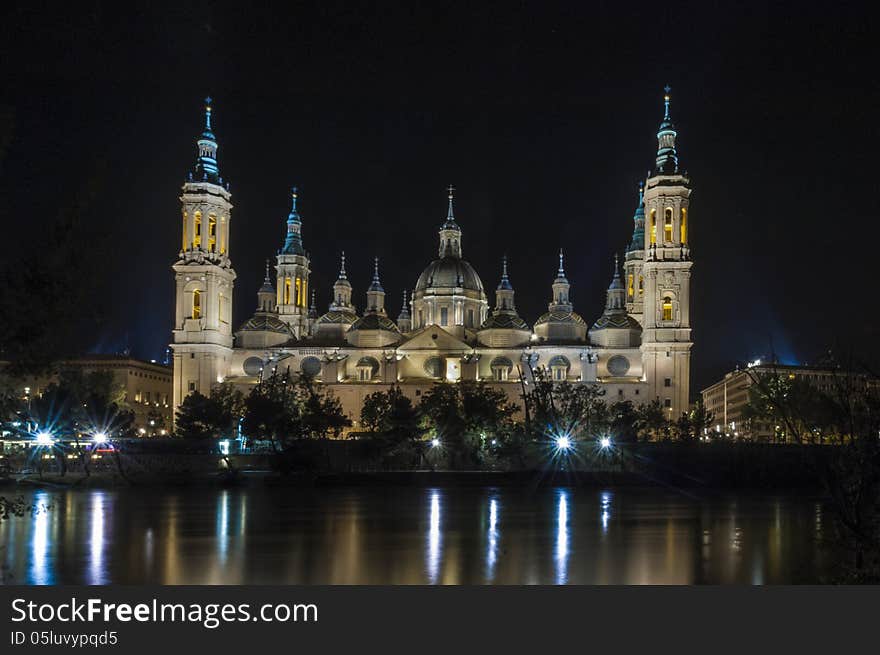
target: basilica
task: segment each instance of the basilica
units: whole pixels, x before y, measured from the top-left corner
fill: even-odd
[[[654,166],[640,187],[632,224],[632,238],[610,281],[605,305],[583,318],[573,303],[563,252],[559,251],[557,271],[548,270],[548,309],[530,325],[516,310],[514,287],[504,264],[492,298],[479,275],[463,254],[461,227],[455,217],[453,188],[449,186],[446,216],[437,229],[437,257],[419,274],[410,298],[404,291],[401,310],[395,319],[390,315],[377,261],[359,313],[342,252],[329,306],[319,309],[309,283],[311,262],[304,244],[303,220],[297,208],[297,188],[293,188],[285,238],[273,268],[268,262],[255,313],[235,330],[232,323],[235,274],[230,255],[231,194],[219,171],[210,99],[206,100],[204,129],[197,141],[197,162],[183,184],[181,198],[181,249],[175,264],[176,304],[173,337],[173,401],[175,409],[190,392],[210,393],[212,386],[227,380],[246,390],[274,370],[308,374],[332,388],[357,429],[364,396],[396,383],[414,402],[437,381],[484,380],[505,390],[520,405],[523,391],[539,369],[554,380],[600,385],[608,402],[628,400],[636,404],[658,400],[673,418],[688,408],[690,363],[692,342],[689,310],[691,257],[688,244],[690,180],[679,164],[667,87]]]

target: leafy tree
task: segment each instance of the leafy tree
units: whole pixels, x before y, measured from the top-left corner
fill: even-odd
[[[641,440],[661,439],[669,439],[671,432],[671,426],[664,409],[659,400],[655,400],[644,404],[638,407],[637,432]]]
[[[598,385],[574,384],[568,381],[555,382],[549,378],[544,369],[535,369],[534,374],[534,383],[528,399],[532,411],[534,427],[538,435],[554,437],[564,434],[575,439],[594,439],[607,431],[609,423],[609,410]]]
[[[504,392],[481,381],[464,380],[456,384],[444,382],[437,383],[422,399],[419,408],[423,418],[423,427],[442,442],[444,450],[453,466],[470,466],[477,465],[496,455],[503,441],[507,439],[514,427],[512,418],[519,410],[517,405],[510,402]]]
[[[370,442],[386,460],[404,460],[412,462],[423,453],[421,438],[424,432],[420,422],[420,415],[410,399],[404,395],[399,386],[395,385],[385,391],[376,392],[366,396],[361,413],[361,422],[371,431]]]
[[[215,401],[195,390],[185,397],[177,410],[176,419],[177,435],[188,439],[207,439],[215,436],[217,429],[217,417],[218,411]]]
[[[299,375],[293,378],[288,371],[281,374],[274,372],[253,389],[244,402],[243,430],[251,437],[269,439],[276,451],[286,450],[297,440],[309,438],[318,439],[339,435],[343,429],[352,423],[344,414],[340,401],[329,391],[318,386],[311,376]]]

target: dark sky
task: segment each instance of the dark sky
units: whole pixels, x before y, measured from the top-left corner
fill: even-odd
[[[39,248],[47,223],[87,187],[101,190],[82,214],[106,245],[82,256],[100,258],[104,277],[93,285],[102,320],[83,348],[112,352],[128,346],[140,357],[161,358],[171,333],[174,262],[179,246],[179,186],[194,163],[204,95],[213,95],[221,172],[231,184],[234,205],[231,253],[238,274],[234,307],[237,323],[252,313],[264,263],[282,244],[291,183],[300,185],[305,244],[312,254],[314,286],[323,312],[342,248],[346,250],[357,302],[362,306],[373,255],[379,255],[392,317],[399,311],[401,293],[436,254],[436,230],[445,214],[445,185],[454,183],[465,256],[476,266],[489,290],[497,285],[501,256],[507,252],[519,311],[530,323],[546,308],[559,245],[565,246],[575,308],[591,323],[601,312],[614,257],[630,240],[637,185],[653,162],[664,84],[671,84],[680,158],[692,177],[694,393],[735,363],[775,349],[785,360],[815,360],[827,347],[855,343],[860,354],[873,358],[878,347],[877,236],[877,163],[880,152],[877,20],[862,4],[758,3],[628,3],[614,2],[390,3],[287,2],[274,10],[191,2],[174,9],[149,11],[131,3],[84,2],[49,8],[33,2],[3,9],[0,45],[4,84],[0,92],[0,255],[6,258]]]

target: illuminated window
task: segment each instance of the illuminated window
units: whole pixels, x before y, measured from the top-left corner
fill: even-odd
[[[634,275],[629,273],[627,285],[628,289],[627,293],[629,298],[634,298]]]
[[[191,313],[193,319],[199,319],[201,316],[201,291],[197,289],[193,291],[192,308],[192,315]]]
[[[225,223],[225,217],[221,217],[220,221],[221,223],[221,228],[219,234],[219,243],[220,245],[219,250],[220,254],[226,254],[226,231],[222,228]]]
[[[656,244],[657,229],[656,222],[656,209],[652,209],[650,213],[650,244],[652,245]]]
[[[673,320],[673,307],[672,300],[669,296],[665,296],[663,300],[662,307],[662,320],[669,321]]]
[[[194,223],[193,248],[199,248],[201,244],[201,211],[196,211],[194,215]]]
[[[285,276],[284,281],[284,300],[283,304],[290,304],[291,298],[291,278]]]
[[[682,207],[681,212],[681,243],[686,245],[687,241],[687,209]]]
[[[666,208],[665,212],[664,223],[664,243],[671,243],[673,240],[673,212],[671,208]]]
[[[294,281],[295,297],[295,306],[302,306],[302,297],[301,299],[302,291],[302,281],[300,277],[296,277]]]
[[[208,231],[208,250],[211,252],[215,252],[217,241],[217,220],[214,214],[209,214]]]

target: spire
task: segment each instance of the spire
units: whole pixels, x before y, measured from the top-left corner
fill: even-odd
[[[205,100],[205,124],[202,132],[197,142],[198,155],[193,174],[190,175],[190,180],[197,182],[207,182],[222,185],[222,178],[220,178],[217,157],[218,144],[211,125],[212,113],[212,99],[208,96]]]
[[[632,239],[627,249],[627,252],[642,250],[644,249],[645,219],[644,192],[644,183],[640,181],[638,189],[638,204],[633,216],[634,229]]]
[[[509,280],[507,266],[508,262],[506,254],[504,255],[502,261],[502,275],[501,280],[497,288],[499,290],[512,290],[513,288]]]
[[[274,294],[274,287],[273,282],[270,276],[270,260],[267,258],[265,262],[265,275],[261,291],[270,291]]]
[[[451,184],[447,187],[448,197],[448,208],[446,220],[442,225],[439,232],[440,239],[439,256],[442,258],[450,257],[455,258],[461,258],[461,229],[455,220],[453,208],[454,193],[455,187]]]
[[[267,258],[266,263],[264,280],[257,294],[258,298],[257,311],[267,313],[276,311],[276,292],[270,274],[270,264]]]
[[[447,187],[448,195],[448,206],[447,219],[446,219],[448,223],[455,223],[453,206],[454,194],[455,187],[451,184]]]
[[[294,185],[291,190],[292,200],[292,207],[287,219],[287,232],[285,242],[282,250],[282,254],[289,254],[306,256],[302,241],[302,221],[297,209],[298,188]]]
[[[338,278],[340,280],[347,280],[347,277],[345,267],[345,254],[344,249],[341,253],[341,263],[340,270]]]
[[[367,311],[373,313],[385,314],[384,301],[385,293],[380,281],[379,276],[378,263],[379,259],[375,256],[374,261],[374,272],[372,281],[367,290]]]
[[[675,143],[677,133],[672,122],[670,114],[671,87],[667,85],[664,89],[664,117],[657,134],[658,146],[654,175],[673,175],[678,174],[678,160]]]
[[[496,313],[499,312],[515,313],[514,296],[514,290],[508,276],[507,257],[506,254],[502,259],[502,276],[496,291]]]
[[[368,289],[368,291],[384,291],[380,281],[379,274],[379,258],[375,256],[374,261],[374,271],[372,280],[371,284]]]
[[[625,290],[620,275],[618,254],[615,254],[614,263],[614,271],[611,283],[608,288],[606,302],[606,315],[610,312],[626,312],[626,306]]]
[[[570,288],[570,284],[566,277],[564,269],[564,256],[563,251],[560,247],[559,256],[559,267],[557,272],[557,276],[552,285],[553,297],[549,305],[549,311],[571,311],[572,307],[569,296]]]
[[[402,304],[401,311],[398,318],[398,322],[402,320],[409,320],[410,318],[409,305],[407,297],[407,290],[403,290],[402,299]]]
[[[564,269],[564,255],[563,250],[564,249],[560,248],[559,253],[559,267],[557,273],[557,281],[562,281],[567,282],[567,280]]]

